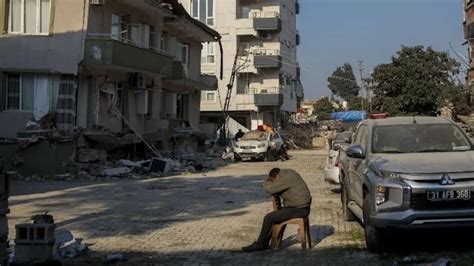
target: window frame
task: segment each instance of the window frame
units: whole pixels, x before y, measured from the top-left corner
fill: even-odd
[[[201,21],[203,23],[212,28],[214,28],[216,24],[215,19],[216,1],[218,0],[212,0],[212,13],[210,17],[208,13],[209,9],[209,0],[190,0],[190,13],[193,18],[199,21],[200,21],[201,10],[201,1],[205,1],[205,21]],[[194,1],[198,2],[197,6],[198,8],[197,12],[197,16],[193,16],[194,10],[195,12],[193,5]],[[212,19],[213,22],[212,25],[208,23],[209,19]]]
[[[6,74],[5,97],[5,111],[10,112],[19,112],[30,113],[34,112],[34,106],[33,109],[23,109],[23,79],[24,73],[8,73]],[[18,105],[18,109],[15,109],[9,108],[9,100],[8,102],[9,94],[9,77],[12,75],[18,75],[19,82],[18,83],[19,88]],[[32,89],[33,93],[36,88],[37,79],[36,74],[34,74],[33,91]]]
[[[206,42],[208,43],[204,43],[201,50],[201,63],[207,65],[215,65],[216,63],[216,50],[215,43],[211,42]],[[211,44],[213,48],[211,52],[212,53],[209,53],[209,49],[209,48]],[[209,57],[212,56],[213,58],[213,62],[210,62]]]
[[[51,29],[52,16],[54,16],[52,6],[53,6],[52,2],[55,0],[49,0],[49,23],[47,32],[41,32],[41,22],[42,18],[41,9],[41,0],[36,0],[36,24],[35,22],[36,32],[34,33],[25,33],[25,16],[26,0],[17,0],[21,2],[20,3],[20,31],[12,31],[13,27],[12,15],[13,9],[13,1],[9,1],[8,12],[8,23],[7,27],[8,31],[8,34],[24,35],[47,36],[51,34],[50,27]]]

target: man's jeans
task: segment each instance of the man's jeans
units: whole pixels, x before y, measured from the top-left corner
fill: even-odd
[[[272,228],[273,224],[277,224],[294,218],[304,218],[308,216],[310,211],[310,207],[305,208],[283,208],[279,210],[269,213],[265,216],[260,234],[257,240],[257,244],[264,246],[268,246],[271,239]]]

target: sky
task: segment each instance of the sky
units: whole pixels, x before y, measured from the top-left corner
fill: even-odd
[[[298,17],[298,27],[302,41],[298,49],[298,58],[301,68],[301,77],[305,92],[306,99],[330,95],[327,79],[337,67],[347,62],[353,66],[356,76],[359,76],[359,61],[363,59],[366,74],[371,72],[376,65],[390,62],[393,55],[400,49],[401,45],[409,46],[420,45],[431,46],[436,50],[449,52],[452,57],[458,59],[449,44],[451,42],[455,51],[462,56],[467,57],[467,46],[463,46],[464,41],[463,32],[463,0],[299,0],[301,7],[301,11]]]

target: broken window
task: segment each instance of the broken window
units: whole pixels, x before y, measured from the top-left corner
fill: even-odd
[[[50,22],[51,12],[51,0],[10,0],[8,21],[9,25],[8,29],[10,33],[31,34],[45,34],[49,33]]]
[[[8,73],[6,76],[6,106],[8,110],[28,111],[32,112],[36,121],[41,120],[47,113],[55,112],[58,126],[75,124],[76,96],[76,84],[74,75],[54,75],[35,73]]]

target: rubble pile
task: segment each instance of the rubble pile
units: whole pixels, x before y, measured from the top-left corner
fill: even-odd
[[[318,126],[315,124],[309,123],[307,124],[290,124],[287,128],[282,130],[280,133],[281,136],[285,142],[287,149],[313,149],[313,138],[319,135]]]
[[[474,116],[462,116],[458,115],[457,118],[458,122],[459,120],[458,124],[467,134],[471,139],[474,139],[474,130],[473,132],[474,124]]]

